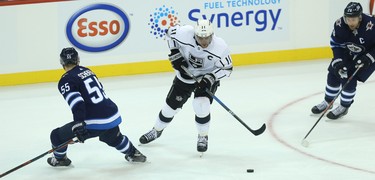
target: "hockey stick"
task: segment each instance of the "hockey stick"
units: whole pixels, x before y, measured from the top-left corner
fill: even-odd
[[[349,77],[347,81],[342,87],[338,93],[323,112],[319,118],[315,123],[313,126],[305,136],[302,141],[301,144],[306,147],[310,144],[309,143],[306,139],[315,127],[326,113],[331,107],[335,101],[340,95],[341,93],[346,87],[352,79],[363,66],[363,64],[359,65],[353,74]]]
[[[53,152],[64,147],[68,146],[70,144],[74,144],[76,142],[76,138],[74,138],[64,143],[59,146],[49,150],[46,152],[28,161],[27,161],[20,165],[0,175],[0,179],[1,178],[21,168],[41,158],[48,154]]]
[[[264,123],[259,129],[255,130],[252,129],[246,124],[232,111],[218,98],[210,91],[207,89],[205,89],[208,94],[214,99],[225,109],[234,117],[247,129],[253,134],[256,136],[260,135],[261,134],[265,131],[266,127],[266,126]],[[186,67],[182,66],[181,67],[182,69],[197,82],[199,82],[198,80]]]

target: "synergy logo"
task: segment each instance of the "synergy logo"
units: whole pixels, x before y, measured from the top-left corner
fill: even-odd
[[[169,27],[179,23],[178,17],[177,16],[178,14],[172,7],[168,8],[164,5],[162,7],[158,8],[156,8],[154,13],[150,14],[150,22],[147,24],[149,25],[151,29],[150,34],[151,34],[157,38],[161,38],[164,37]]]
[[[73,45],[82,50],[92,52],[99,52],[108,50],[113,48],[120,44],[126,37],[129,31],[130,25],[129,20],[127,16],[123,11],[116,7],[111,5],[105,4],[96,4],[85,7],[74,14],[69,20],[66,27],[66,33],[69,40]]]
[[[280,6],[282,0],[261,0],[247,1],[228,0],[224,1],[208,2],[203,2],[203,9],[197,8],[191,9],[188,13],[188,18],[194,22],[201,18],[207,19],[216,24],[218,28],[250,26],[250,27],[255,26],[256,32],[259,32],[269,30],[273,31],[276,30],[280,17],[282,13],[282,8],[278,6]],[[249,8],[243,9],[243,7],[251,7]],[[232,12],[227,10],[232,9]],[[263,6],[267,6],[266,8]]]

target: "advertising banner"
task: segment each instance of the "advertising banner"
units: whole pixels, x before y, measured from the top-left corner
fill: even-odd
[[[165,34],[169,27],[178,24],[184,25],[188,24],[193,25],[199,18],[208,19],[213,23],[215,35],[224,39],[228,45],[233,55],[240,55],[233,58],[234,65],[239,60],[243,64],[284,61],[288,59],[309,58],[315,58],[314,54],[321,53],[323,57],[328,57],[325,49],[318,49],[324,47],[329,47],[329,39],[333,23],[342,13],[345,6],[349,1],[334,0],[330,1],[320,0],[314,1],[302,0],[298,1],[284,0],[213,0],[169,1],[155,0],[151,2],[142,0],[136,1],[114,0],[101,1],[97,0],[84,0],[79,1],[47,1],[41,4],[34,0],[32,4],[0,6],[0,19],[2,26],[0,37],[1,41],[0,78],[11,82],[12,74],[30,72],[53,71],[61,68],[58,60],[61,49],[72,45],[79,51],[83,65],[88,66],[106,66],[106,70],[113,67],[134,72],[134,68],[140,69],[144,68],[148,71],[139,71],[135,73],[160,72],[166,70],[164,61],[168,59],[169,50],[165,41]],[[370,0],[360,0],[366,12],[370,13]],[[281,59],[269,60],[275,56],[272,52],[283,51],[276,56],[284,55]],[[144,62],[163,62],[148,65]],[[133,64],[129,67],[124,68],[126,64]],[[256,54],[265,52],[269,54]],[[24,78],[27,74],[18,79]]]

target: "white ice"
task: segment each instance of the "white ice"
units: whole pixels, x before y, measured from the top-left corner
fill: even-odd
[[[201,159],[196,149],[197,131],[195,125],[191,98],[165,130],[160,138],[148,145],[138,146],[138,138],[151,129],[162,106],[174,76],[173,72],[132,76],[101,78],[107,95],[118,105],[124,120],[120,126],[122,131],[148,158],[149,163],[139,164],[132,164],[125,161],[123,154],[95,139],[88,140],[83,144],[69,145],[68,157],[74,162],[70,168],[52,168],[45,161],[50,154],[4,177],[5,179],[130,179],[193,180],[197,179],[210,180],[228,179],[232,180],[251,179],[271,180],[280,179],[290,180],[311,179],[329,180],[338,179],[355,179],[366,180],[375,179],[375,121],[374,117],[375,101],[374,91],[375,83],[373,76],[367,82],[359,84],[354,103],[345,118],[335,121],[329,121],[324,117],[307,138],[310,143],[308,149],[302,146],[301,141],[320,116],[311,116],[310,108],[323,100],[326,77],[329,59],[320,60],[235,67],[231,77],[223,81],[216,95],[222,101],[249,126],[254,129],[259,128],[263,123],[267,123],[267,129],[261,136],[254,136],[220,105],[214,101],[211,111],[212,120],[209,135],[209,148]],[[56,83],[34,84],[0,88],[0,137],[1,141],[0,156],[0,174],[9,170],[51,149],[49,135],[52,129],[71,121],[71,113],[69,107],[58,92]],[[255,173],[247,173],[246,169],[254,169]]]

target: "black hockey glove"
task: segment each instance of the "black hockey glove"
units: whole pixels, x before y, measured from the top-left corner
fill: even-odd
[[[187,68],[188,67],[188,63],[187,62],[182,55],[179,50],[175,49],[170,52],[172,53],[168,55],[172,65],[174,69],[178,70],[181,74],[186,74],[186,72],[180,67],[183,66]]]
[[[206,89],[208,89],[210,92],[212,86],[215,82],[215,76],[213,74],[209,73],[207,74],[205,74],[201,80],[196,84],[197,88],[205,90]]]
[[[74,125],[73,124],[72,131],[74,134],[78,139],[80,143],[84,143],[84,142],[88,137],[89,135],[87,130],[85,126],[86,126],[86,123],[84,122],[79,122]]]
[[[331,64],[334,70],[334,75],[335,73],[336,77],[343,79],[348,78],[347,72],[347,68],[343,66],[345,65],[344,64],[342,59],[334,59]]]
[[[375,61],[372,55],[368,53],[365,54],[360,56],[361,57],[356,58],[356,67],[357,67],[362,64],[363,64],[363,67],[361,68],[365,69],[369,67],[373,62],[373,60]]]

